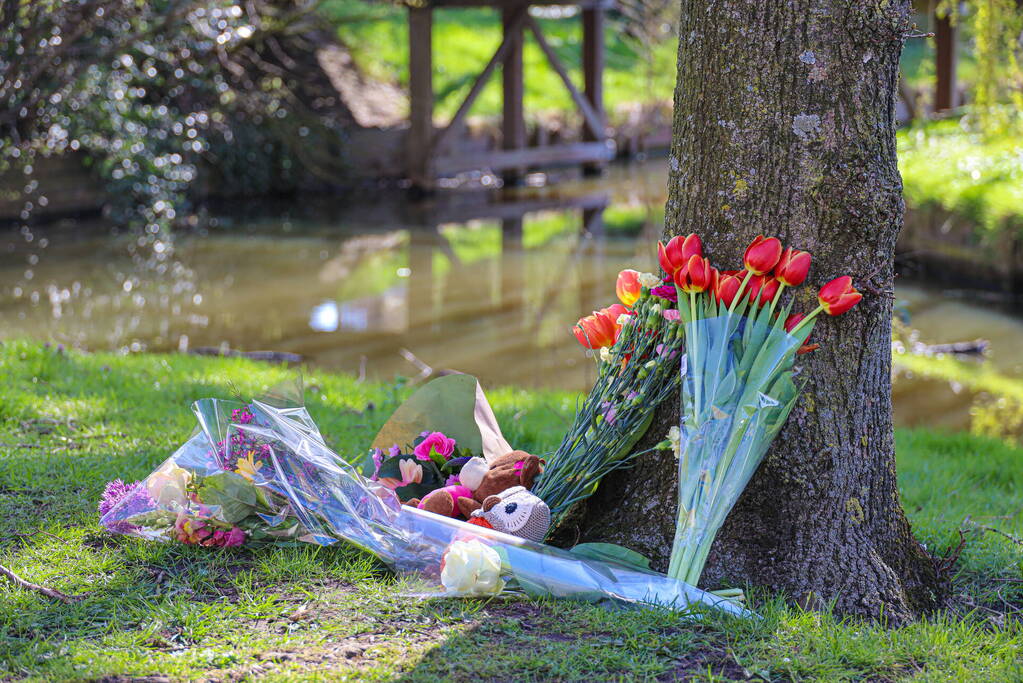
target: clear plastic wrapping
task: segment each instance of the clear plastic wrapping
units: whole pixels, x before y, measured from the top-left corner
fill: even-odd
[[[792,361],[801,342],[778,325],[767,325],[739,315],[722,315],[686,323],[687,353],[682,362],[681,414],[679,452],[679,512],[669,575],[696,584],[701,573],[714,537],[749,481],[790,412],[799,393],[793,379]]]
[[[203,398],[192,406],[200,428],[166,461],[140,484],[110,488],[101,507],[101,522],[108,530],[155,540],[172,540],[206,546],[306,542],[324,545],[345,541],[373,554],[399,572],[417,575],[435,587],[435,594],[483,594],[464,589],[467,582],[492,594],[505,587],[534,595],[595,601],[609,600],[686,610],[695,605],[713,606],[735,615],[750,614],[738,605],[661,574],[520,539],[501,532],[401,505],[392,490],[368,479],[328,447],[308,412],[293,399],[279,395],[246,404]],[[482,581],[487,558],[496,558],[493,570],[501,575],[497,583]]]

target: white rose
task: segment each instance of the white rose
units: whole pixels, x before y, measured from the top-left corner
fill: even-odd
[[[667,438],[670,443],[676,459],[680,458],[681,440],[681,434],[679,426],[672,426],[667,434]]]
[[[168,461],[146,479],[146,487],[150,497],[163,507],[187,506],[186,491],[191,479],[191,474],[171,461]]]
[[[452,542],[446,551],[442,562],[441,583],[450,593],[465,596],[482,596],[498,594],[504,587],[505,583],[501,577],[501,560],[496,550],[478,540]]]
[[[644,272],[638,276],[638,280],[641,285],[649,289],[652,289],[661,285],[663,281],[655,275],[651,273]]]

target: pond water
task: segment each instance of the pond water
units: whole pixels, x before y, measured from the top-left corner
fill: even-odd
[[[136,246],[135,236],[112,234],[99,223],[61,223],[0,234],[0,338],[30,337],[94,350],[187,351],[205,347],[292,352],[314,365],[384,380],[449,368],[476,374],[486,384],[585,390],[593,383],[594,369],[569,330],[580,315],[614,301],[614,278],[621,268],[654,269],[655,244],[663,223],[666,177],[663,163],[650,162],[642,166],[615,166],[603,179],[575,180],[513,191],[469,190],[414,204],[395,192],[369,191],[341,200],[305,200],[285,206],[233,206],[214,210],[210,227],[179,235],[159,256]],[[1023,320],[971,296],[910,286],[897,289],[903,312],[926,343],[954,342],[981,337],[992,341],[988,362],[1017,377],[1023,360]],[[952,426],[968,425],[972,395],[929,381],[902,377],[896,389],[899,418],[903,423],[935,422]]]

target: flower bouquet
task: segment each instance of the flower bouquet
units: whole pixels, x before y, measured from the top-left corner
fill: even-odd
[[[432,588],[426,595],[477,596],[510,592],[593,601],[611,600],[688,610],[695,605],[713,606],[735,615],[749,614],[738,606],[644,567],[642,559],[614,546],[587,544],[568,552],[490,528],[403,504],[397,493],[401,486],[385,480],[386,457],[377,469],[372,457],[362,464],[347,462],[327,446],[311,417],[295,398],[284,400],[281,394],[244,404],[205,398],[192,405],[200,428],[146,480],[130,485],[110,483],[100,505],[102,525],[112,532],[160,540],[216,547],[269,543],[330,545],[344,541],[375,555],[397,571],[411,575]],[[440,471],[457,451],[457,446],[430,433],[410,450],[419,465],[421,453]],[[461,424],[447,422],[447,429],[460,434],[470,451],[473,440],[494,443],[496,434],[482,435],[474,416]],[[396,412],[403,429],[419,429],[421,421]],[[376,482],[359,472],[364,464],[377,472]],[[398,456],[397,473],[408,460]],[[385,442],[395,433],[382,430]]]
[[[641,453],[633,451],[633,447],[646,432],[658,405],[679,388],[680,380],[677,370],[684,337],[673,285],[667,286],[655,275],[625,269],[618,276],[616,291],[621,302],[582,318],[573,330],[581,346],[597,352],[598,376],[593,388],[578,410],[573,424],[549,462],[534,492],[549,505],[556,525],[574,504],[592,495],[603,476],[625,465]]]
[[[695,585],[699,579],[714,537],[787,418],[799,395],[794,366],[795,356],[818,348],[808,344],[816,316],[823,312],[836,316],[852,308],[861,298],[847,275],[825,284],[818,293],[819,306],[808,315],[791,312],[792,302],[782,304],[784,290],[802,285],[810,268],[811,254],[790,248],[784,249],[778,239],[758,236],[744,253],[744,271],[717,271],[703,255],[698,236],[674,237],[667,245],[659,244],[660,262],[676,287],[687,352],[682,358],[681,425],[672,438],[679,461],[679,508],[668,575]]]

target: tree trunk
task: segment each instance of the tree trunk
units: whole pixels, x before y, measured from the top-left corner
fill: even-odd
[[[797,358],[807,382],[797,408],[717,536],[701,583],[709,586],[747,582],[785,593],[805,605],[821,606],[834,600],[838,612],[903,621],[937,604],[943,590],[933,562],[912,535],[897,493],[891,403],[890,348],[895,246],[904,210],[896,158],[894,115],[900,51],[909,23],[909,3],[880,0],[682,0],[666,235],[699,232],[711,261],[723,269],[740,268],[743,249],[758,232],[774,236],[815,256],[810,277],[794,308],[808,313],[816,304],[816,287],[841,274],[851,274],[865,296],[861,305],[839,319],[822,316],[813,333],[820,350]],[[641,458],[634,467],[608,477],[581,513],[585,540],[610,540],[649,554],[662,569],[671,550],[677,504],[675,460],[660,454]],[[657,442],[679,418],[677,400],[662,410],[645,442]]]

